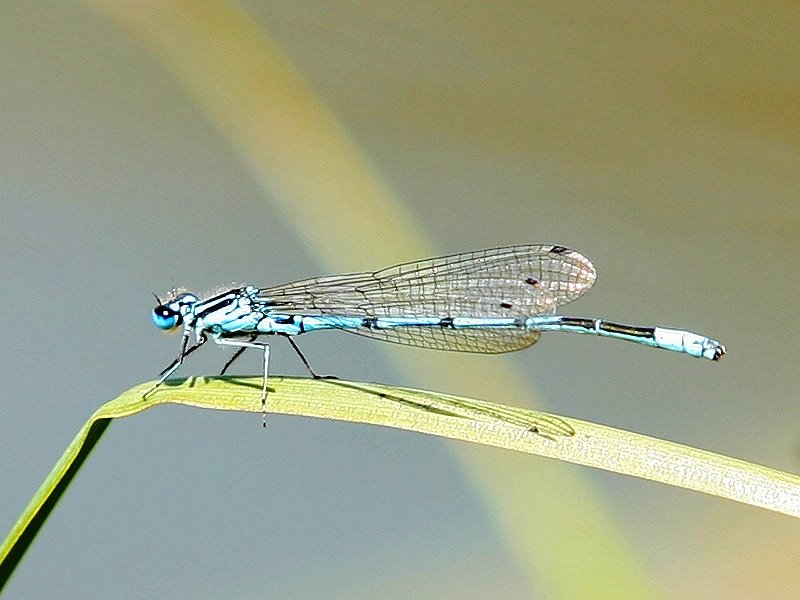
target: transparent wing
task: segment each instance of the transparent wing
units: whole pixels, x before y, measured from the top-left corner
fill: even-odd
[[[363,336],[399,344],[424,348],[443,350],[489,354],[496,354],[524,349],[536,343],[540,337],[540,332],[517,329],[463,329],[457,330],[435,327],[408,327],[381,330],[369,329],[342,329],[348,332]]]
[[[596,273],[590,261],[579,253],[562,246],[544,245],[527,245],[492,249],[453,255],[402,264],[372,273],[368,272],[309,279],[260,290],[258,299],[263,311],[285,314],[379,317],[521,317],[554,313],[557,307],[572,301],[587,291],[596,280]],[[487,353],[506,352],[530,346],[538,340],[539,332],[519,329],[452,329],[425,326],[388,329],[369,329],[347,330],[361,335],[409,345],[431,348]]]

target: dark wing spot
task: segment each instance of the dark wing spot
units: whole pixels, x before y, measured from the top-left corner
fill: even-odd
[[[510,303],[505,302],[501,302],[500,306],[503,308],[508,309],[512,308],[512,304]]]
[[[452,317],[445,317],[447,318],[442,318],[438,324],[442,327],[454,327],[454,322]]]
[[[550,250],[551,253],[560,254],[565,252],[568,251],[568,248],[558,245],[554,245]]]
[[[530,277],[525,280],[525,283],[533,286],[537,286],[539,284],[539,280],[536,279],[532,277]]]

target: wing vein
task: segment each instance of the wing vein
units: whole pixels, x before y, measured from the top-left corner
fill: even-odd
[[[588,259],[576,251],[554,245],[526,245],[477,251],[405,263],[377,271],[313,278],[259,290],[258,301],[264,314],[361,316],[368,317],[479,317],[508,316],[521,317],[554,313],[558,307],[574,300],[587,291],[596,279],[595,269]],[[456,330],[438,327],[404,327],[384,330],[347,330],[357,334],[403,344],[440,349],[490,353],[516,350],[534,344],[539,338],[538,332],[521,329],[486,329]]]

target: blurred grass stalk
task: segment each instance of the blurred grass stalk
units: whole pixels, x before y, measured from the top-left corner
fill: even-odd
[[[393,197],[329,110],[296,72],[270,38],[237,4],[220,0],[199,0],[130,2],[126,0],[85,0],[86,4],[116,21],[167,67],[237,151],[269,198],[278,204],[285,218],[324,268],[331,272],[358,270],[438,253],[424,230]],[[541,461],[532,474],[530,463],[510,459],[509,455],[459,445],[451,449],[485,499],[488,510],[499,526],[533,590],[547,591],[547,597],[602,597],[653,598],[659,595],[598,495],[576,469],[556,461]],[[402,353],[403,367],[421,386],[439,389],[471,389],[471,397],[530,399],[531,393],[519,375],[499,359],[492,362],[492,377],[470,371],[455,360],[443,370],[434,370],[421,352],[417,358]]]

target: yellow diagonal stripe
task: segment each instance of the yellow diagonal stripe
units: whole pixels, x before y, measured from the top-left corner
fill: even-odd
[[[120,24],[169,69],[248,164],[253,175],[324,266],[332,272],[382,267],[403,259],[419,258],[437,254],[424,227],[416,222],[388,190],[337,121],[265,33],[234,3],[219,1],[150,1],[142,4],[125,0],[86,0],[88,4]],[[525,464],[507,454],[460,447],[454,450],[474,484],[478,487],[523,570],[537,589],[546,589],[550,598],[653,598],[657,595],[598,496],[575,468],[551,461],[540,461],[533,473],[528,460]],[[474,398],[515,398],[518,403],[531,402],[531,393],[520,377],[499,359],[492,359],[491,378],[467,368],[459,360],[439,361],[435,370],[422,354],[396,352],[405,368],[421,386],[463,392]]]

